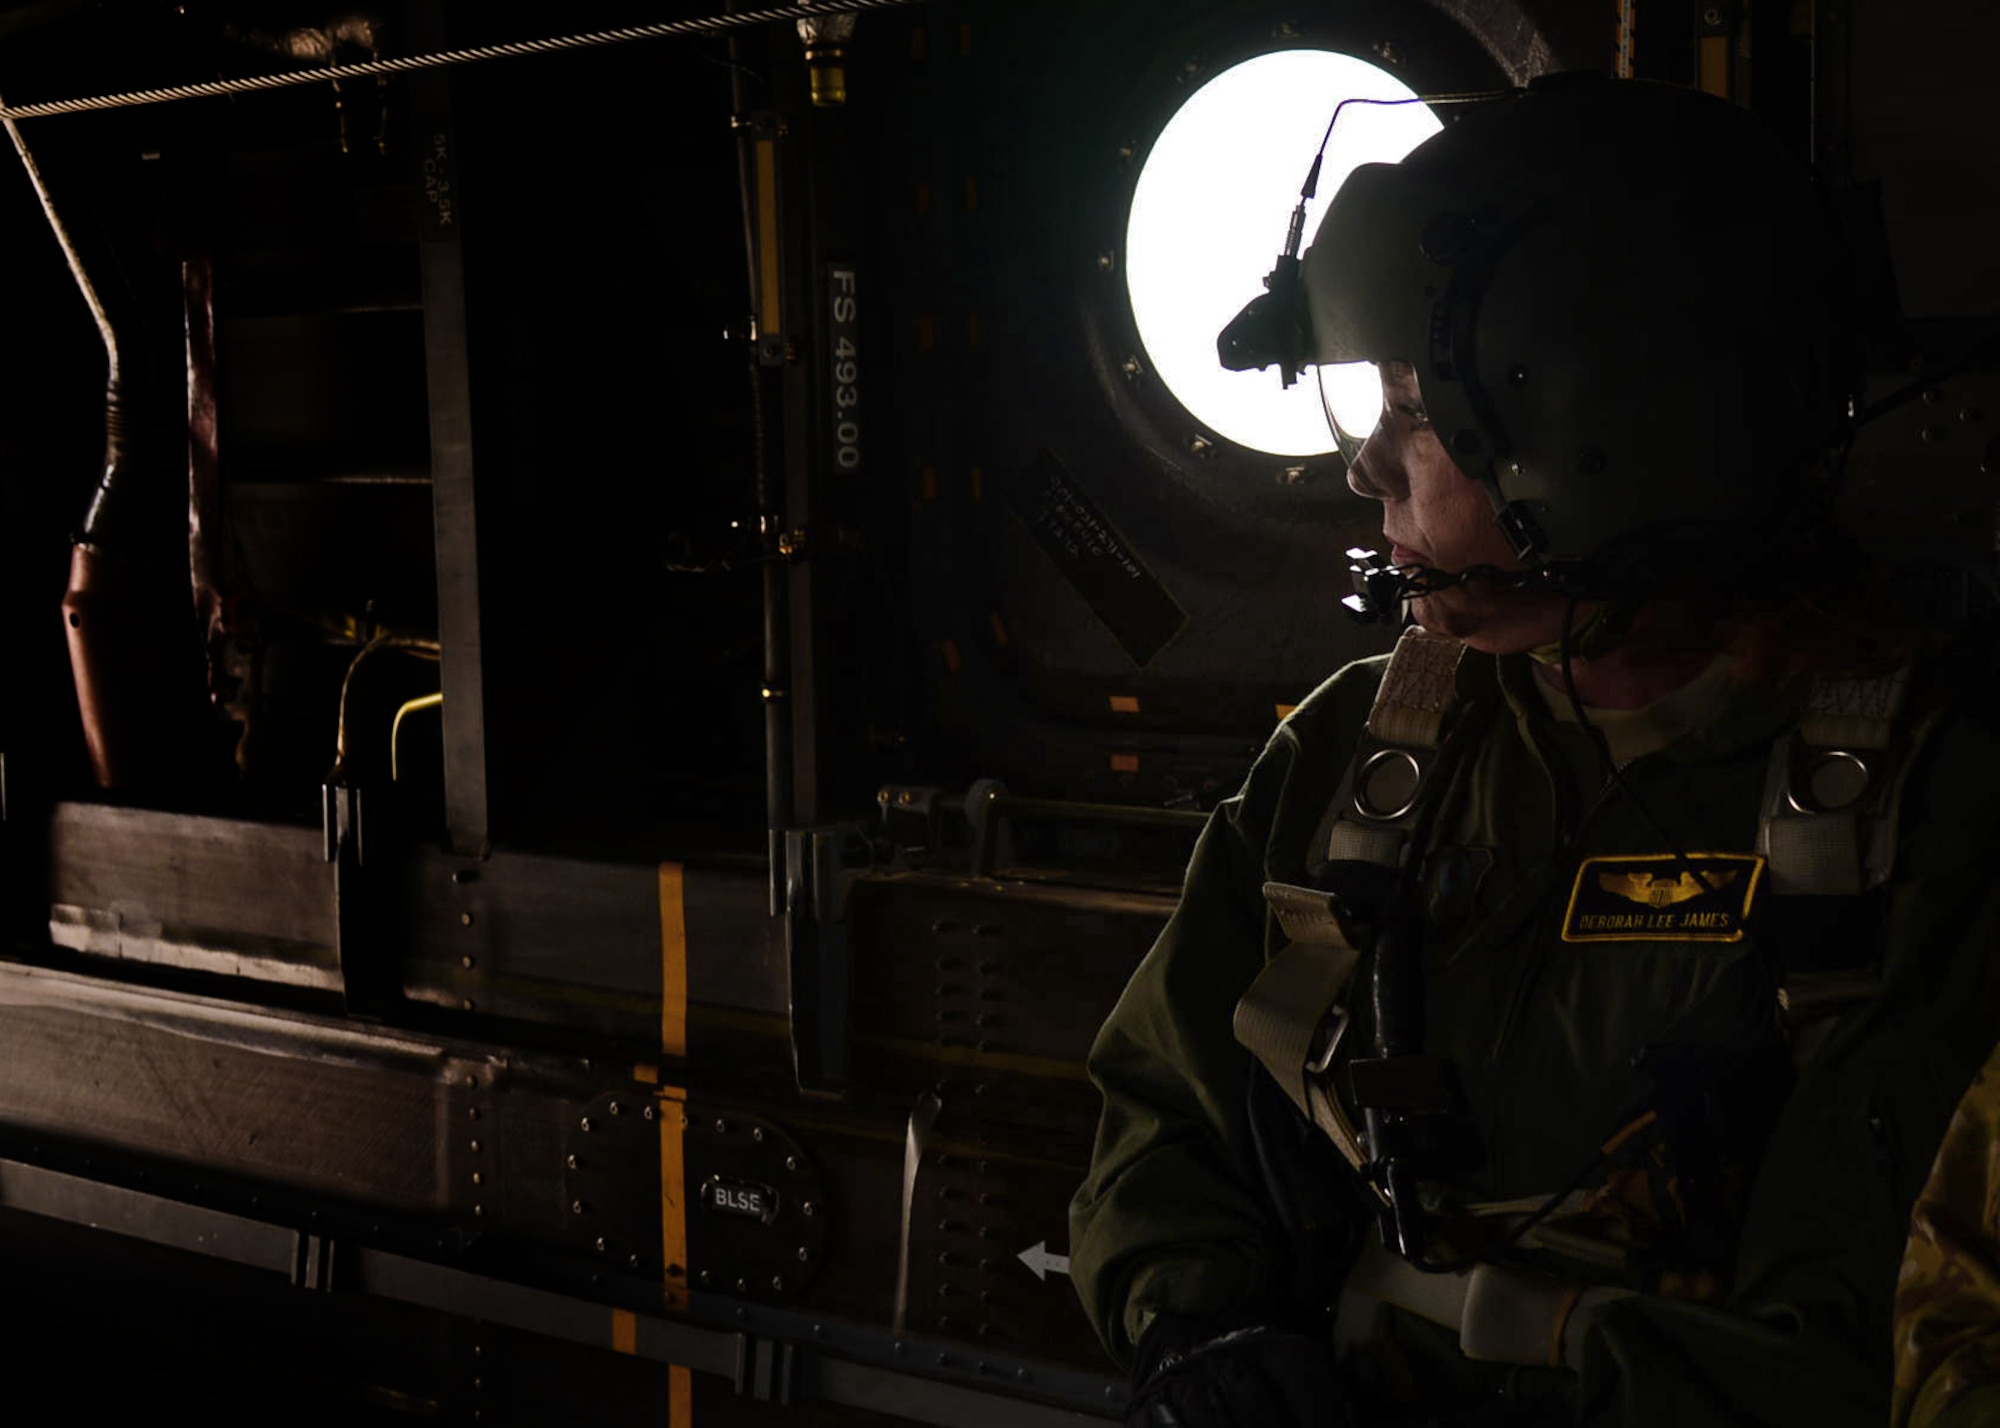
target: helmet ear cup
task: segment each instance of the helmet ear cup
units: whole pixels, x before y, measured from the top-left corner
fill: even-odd
[[[1674,223],[1674,211],[1645,203],[1618,215],[1550,213],[1501,253],[1481,287],[1469,345],[1456,372],[1477,419],[1505,435],[1494,476],[1505,498],[1533,506],[1551,559],[1584,559],[1639,528],[1693,519],[1729,526],[1766,518],[1770,484],[1758,478],[1760,392],[1768,379],[1757,370],[1755,320],[1760,294],[1747,285],[1676,262],[1648,262],[1648,255],[1609,241],[1605,228],[1639,228],[1668,245],[1698,240]]]

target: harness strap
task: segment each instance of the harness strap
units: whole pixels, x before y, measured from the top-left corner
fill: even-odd
[[[1446,1274],[1422,1272],[1371,1238],[1365,1240],[1343,1290],[1386,1304],[1458,1332],[1462,1352],[1472,1361],[1577,1368],[1588,1329],[1606,1306],[1634,1295],[1631,1290],[1610,1286],[1590,1286],[1485,1262],[1464,1273]]]
[[[1774,746],[1768,769],[1757,843],[1767,860],[1771,892],[1776,895],[1854,896],[1885,882],[1893,871],[1902,775],[1929,724],[1899,744],[1894,735],[1910,682],[1911,668],[1907,666],[1874,678],[1821,678],[1814,681],[1797,728]]]
[[[1262,889],[1267,905],[1277,919],[1287,939],[1293,943],[1322,944],[1351,953],[1346,934],[1338,915],[1338,902],[1333,894],[1324,890],[1268,881]]]
[[[1254,1055],[1297,1108],[1331,1141],[1357,1172],[1367,1161],[1358,1135],[1327,1075],[1349,1020],[1342,1002],[1361,958],[1340,927],[1332,894],[1314,889],[1270,882],[1264,887],[1267,901],[1290,940],[1267,964],[1237,1004],[1232,1019],[1234,1038]]]
[[[1819,678],[1814,681],[1798,728],[1802,739],[1810,745],[1832,748],[1843,747],[1881,749],[1889,747],[1894,725],[1904,702],[1912,670],[1907,664],[1885,676],[1862,679]]]
[[[1403,632],[1386,668],[1367,722],[1368,733],[1384,742],[1419,748],[1437,748],[1444,718],[1457,701],[1456,670],[1466,648],[1460,641],[1413,627]]]
[[[1403,633],[1385,669],[1363,734],[1316,840],[1326,862],[1363,862],[1394,868],[1402,864],[1425,801],[1447,718],[1458,702],[1457,669],[1465,648],[1461,642],[1413,627]]]
[[[1262,891],[1287,941],[1239,1001],[1232,1020],[1236,1040],[1257,1058],[1296,1107],[1327,1137],[1358,1173],[1370,1162],[1361,1139],[1328,1074],[1350,1018],[1343,1004],[1362,956],[1346,937],[1339,900],[1325,889],[1271,882]],[[1465,649],[1461,642],[1413,628],[1403,633],[1385,668],[1357,748],[1314,841],[1325,862],[1357,862],[1400,869],[1426,802],[1447,719],[1458,700],[1456,671]]]

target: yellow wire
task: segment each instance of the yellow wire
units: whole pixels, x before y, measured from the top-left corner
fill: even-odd
[[[392,781],[399,779],[399,747],[400,731],[406,715],[410,713],[441,706],[444,698],[442,691],[410,700],[399,707],[392,722],[391,747],[391,771]]]
[[[425,637],[385,633],[377,636],[364,645],[351,662],[343,679],[339,699],[336,735],[336,758],[326,780],[330,786],[345,783],[347,747],[346,732],[348,711],[356,675],[362,666],[385,649],[434,662],[441,661],[441,645],[437,640]]]

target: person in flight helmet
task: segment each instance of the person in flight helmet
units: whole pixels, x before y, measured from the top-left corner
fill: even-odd
[[[1955,1105],[2000,1035],[1999,734],[1979,713],[1985,667],[1877,613],[1858,548],[1827,519],[1857,370],[1843,324],[1844,252],[1815,181],[1751,115],[1704,94],[1642,82],[1560,77],[1462,108],[1400,164],[1358,168],[1333,198],[1310,251],[1221,337],[1229,366],[1376,362],[1385,402],[1348,481],[1380,506],[1387,555],[1365,571],[1364,610],[1410,616],[1393,654],[1343,668],[1290,715],[1198,842],[1178,908],[1101,1031],[1089,1065],[1105,1101],[1092,1166],[1072,1205],[1072,1273],[1104,1344],[1135,1373],[1128,1423],[1154,1428],[1310,1424],[1878,1425],[1890,1414],[1892,1318],[1911,1214]],[[1898,1390],[1939,1424],[1955,1423],[1949,1385]]]

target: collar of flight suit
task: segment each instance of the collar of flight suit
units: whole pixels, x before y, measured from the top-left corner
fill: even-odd
[[[1653,756],[1682,765],[1725,760],[1767,745],[1798,721],[1809,686],[1806,680],[1769,683],[1744,679],[1731,658],[1721,656],[1685,686],[1636,711],[1605,711],[1611,718],[1597,717],[1621,766],[1638,757]],[[1493,660],[1496,679],[1530,747],[1538,747],[1533,730],[1576,724],[1565,695],[1542,684],[1528,655],[1507,655]]]

